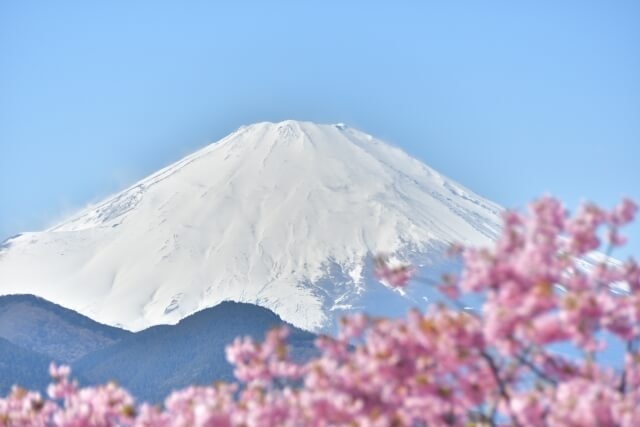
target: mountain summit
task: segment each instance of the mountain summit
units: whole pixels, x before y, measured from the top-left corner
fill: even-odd
[[[374,280],[370,271],[372,255],[381,252],[392,253],[437,271],[443,250],[451,243],[486,244],[497,235],[501,208],[468,190],[399,150],[365,133],[346,126],[288,121],[248,125],[146,178],[123,191],[45,231],[25,233],[9,239],[0,246],[0,294],[32,293],[105,323],[136,331],[155,324],[174,323],[195,312],[226,300],[253,303],[270,309],[295,326],[314,331],[330,329],[339,315],[355,307],[385,314],[415,305],[420,296],[399,293]]]

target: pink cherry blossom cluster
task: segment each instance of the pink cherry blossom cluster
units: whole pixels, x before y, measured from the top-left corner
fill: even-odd
[[[318,356],[302,364],[291,361],[286,344],[287,328],[273,329],[262,343],[239,337],[227,349],[227,358],[234,366],[238,383],[186,388],[169,395],[162,406],[135,405],[131,396],[114,384],[82,389],[69,380],[69,368],[51,366],[52,383],[47,398],[16,388],[0,402],[0,425],[120,426],[549,426],[640,426],[640,266],[632,259],[623,263],[589,253],[603,247],[616,247],[625,242],[619,228],[632,221],[638,206],[626,199],[609,213],[593,205],[585,205],[573,216],[569,216],[559,201],[547,196],[534,202],[527,213],[506,212],[501,236],[492,249],[462,249],[464,268],[459,280],[448,277],[437,287],[452,301],[470,293],[482,295],[482,306],[475,310],[457,310],[455,304],[430,305],[424,313],[414,309],[403,319],[373,318],[361,313],[343,319],[338,337],[321,336],[317,340]],[[392,268],[384,256],[376,260],[376,274],[393,286],[406,286],[414,271],[407,267]],[[615,340],[622,344],[618,369],[598,359],[604,347]],[[560,354],[557,344],[572,349]]]
[[[394,288],[400,288],[405,286],[408,284],[415,273],[415,269],[408,265],[402,264],[392,265],[387,254],[379,254],[374,259],[374,276],[379,280]]]

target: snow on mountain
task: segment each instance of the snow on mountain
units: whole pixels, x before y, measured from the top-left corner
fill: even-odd
[[[450,243],[487,244],[498,234],[500,208],[386,143],[345,125],[322,125],[306,122],[286,121],[279,123],[259,123],[242,128],[48,230],[21,234],[0,245],[0,294],[32,293],[105,323],[136,331],[155,324],[174,323],[194,312],[226,300],[253,303],[270,309],[292,324],[311,331],[328,330],[340,314],[356,307],[383,314],[399,313],[420,302],[428,293],[397,293],[371,278],[371,256],[379,252],[394,253],[434,272],[447,267],[441,254]]]

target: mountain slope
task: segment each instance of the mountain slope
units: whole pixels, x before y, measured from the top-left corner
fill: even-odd
[[[46,360],[47,366],[50,361],[69,363],[89,353],[110,345],[130,335],[130,332],[100,324],[84,316],[40,298],[30,295],[10,295],[0,297],[0,337],[26,350],[30,350],[43,356]],[[41,373],[46,378],[46,370]]]
[[[14,384],[26,389],[44,391],[50,380],[48,373],[48,368],[50,360],[47,356],[22,348],[1,337],[0,338],[0,396],[4,397],[8,394]]]
[[[130,391],[140,400],[159,402],[173,390],[196,384],[207,385],[216,380],[233,381],[232,367],[226,361],[225,348],[236,336],[249,336],[261,341],[268,330],[284,324],[280,318],[268,310],[254,305],[225,302],[213,308],[203,310],[182,320],[176,325],[155,326],[132,335],[112,346],[86,356],[73,364],[74,374],[79,376],[82,382],[92,384],[115,380]],[[301,360],[315,354],[314,335],[290,326],[289,342],[292,357]]]
[[[52,228],[43,232],[25,233],[6,241],[0,248],[0,294],[33,293],[108,324],[138,330],[154,324],[175,323],[189,314],[227,300],[253,303],[269,308],[294,325],[314,331],[331,329],[339,315],[354,308],[400,312],[428,297],[428,292],[401,296],[372,279],[369,268],[372,255],[383,250],[428,267],[430,272],[442,269],[442,251],[451,243],[485,244],[496,236],[500,207],[464,188],[402,152],[366,134],[343,125],[321,125],[305,122],[288,121],[279,123],[260,123],[242,128]]]

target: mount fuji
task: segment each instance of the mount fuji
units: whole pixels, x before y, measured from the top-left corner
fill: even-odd
[[[136,331],[158,324],[174,324],[193,313],[226,301],[253,303],[272,310],[285,321],[309,331],[331,331],[340,315],[358,308],[376,314],[395,315],[430,298],[428,287],[412,287],[403,293],[378,282],[370,273],[373,255],[385,252],[418,266],[427,275],[453,268],[452,261],[443,255],[450,243],[486,245],[499,234],[501,207],[477,195],[401,151],[365,133],[341,124],[329,125],[292,121],[248,125],[45,231],[19,234],[0,244],[0,295],[32,293],[106,324]]]

